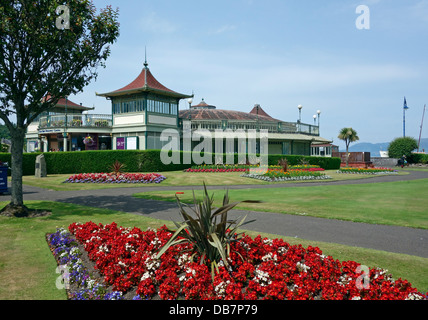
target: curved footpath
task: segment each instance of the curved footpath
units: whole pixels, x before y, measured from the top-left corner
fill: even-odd
[[[231,210],[230,218],[235,218],[247,216],[247,221],[256,219],[255,222],[245,225],[244,229],[316,241],[328,242],[418,256],[428,258],[428,230],[395,226],[379,225],[303,216],[251,211]],[[151,186],[131,188],[121,188],[97,190],[67,191],[53,191],[24,185],[24,200],[41,200],[54,201],[115,210],[164,220],[181,221],[176,202],[150,200],[134,198],[133,194],[147,191],[160,190],[170,190],[175,191],[184,190],[201,189],[203,186]],[[222,186],[209,186],[208,189],[215,189],[303,187],[326,185],[361,184],[421,179],[428,178],[428,171],[409,171],[409,175],[388,175],[356,180],[329,181],[301,183],[289,183],[269,185],[244,185]],[[5,200],[10,196],[2,195],[0,200]]]

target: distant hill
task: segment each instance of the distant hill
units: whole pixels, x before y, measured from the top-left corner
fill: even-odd
[[[372,157],[379,157],[380,155],[380,151],[387,151],[390,142],[379,143],[375,143],[361,142],[362,143],[357,143],[349,145],[349,151],[352,152],[370,152]],[[427,154],[428,152],[428,138],[422,138],[420,144],[420,152],[424,149]],[[339,150],[343,152],[346,150]]]

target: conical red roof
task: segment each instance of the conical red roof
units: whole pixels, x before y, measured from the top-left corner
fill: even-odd
[[[124,87],[120,89],[113,91],[109,93],[99,94],[97,93],[98,96],[112,97],[117,96],[128,94],[136,93],[146,91],[153,91],[162,94],[175,97],[182,98],[187,98],[192,96],[181,94],[170,89],[161,84],[152,74],[147,66],[145,62],[145,66],[141,72],[136,79]]]
[[[126,86],[122,88],[115,91],[113,92],[121,92],[125,91],[142,89],[142,88],[146,87],[158,90],[174,93],[176,93],[163,85],[154,77],[148,68],[144,68],[136,79],[132,82]]]
[[[72,101],[68,99],[67,100],[64,98],[60,98],[55,106],[58,107],[66,107],[72,109],[81,110],[85,111],[86,110],[93,110],[94,108],[87,107],[77,104]],[[51,95],[47,94],[43,99],[42,97],[42,102],[51,99]]]
[[[252,110],[251,109],[250,114],[260,115],[263,116],[271,118],[271,116],[269,115],[262,109],[260,105],[256,104]]]

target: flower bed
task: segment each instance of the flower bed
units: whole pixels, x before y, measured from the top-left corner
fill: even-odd
[[[64,183],[159,183],[166,179],[166,177],[160,174],[154,173],[142,174],[144,173],[123,173],[119,174],[105,173],[92,173],[86,174],[78,174],[70,176]]]
[[[69,231],[85,249],[87,254],[103,277],[106,285],[112,287],[108,295],[94,295],[95,298],[121,298],[130,290],[136,290],[136,295],[127,298],[148,299],[156,298],[167,299],[191,299],[195,300],[208,299],[234,300],[261,299],[323,299],[327,300],[376,299],[393,300],[416,299],[424,299],[424,295],[417,291],[408,281],[400,279],[395,280],[383,269],[372,269],[366,274],[360,272],[361,265],[351,260],[341,262],[323,254],[319,248],[313,247],[304,248],[300,245],[291,245],[280,239],[269,239],[258,236],[254,239],[246,235],[232,244],[228,270],[220,260],[218,271],[213,277],[205,264],[200,264],[197,256],[193,259],[185,249],[191,249],[189,243],[172,246],[158,259],[155,258],[158,251],[165,245],[172,235],[164,226],[156,230],[150,229],[144,232],[137,228],[128,228],[118,227],[115,223],[104,225],[88,222],[84,224],[74,223],[69,226]],[[57,236],[49,236],[48,240],[55,255],[64,258],[77,250],[68,248],[75,242],[61,230],[61,236],[68,245],[63,245],[61,241],[56,241]],[[86,298],[91,295],[73,294],[74,298]],[[88,280],[81,285],[85,291]],[[72,268],[71,276],[79,268]],[[101,292],[107,291],[102,287]]]
[[[378,167],[372,168],[363,168],[343,167],[345,168],[341,168],[336,172],[340,173],[357,174],[392,174],[397,173],[397,171],[393,169],[389,168]]]
[[[299,169],[292,169],[285,172],[279,169],[268,169],[266,173],[263,169],[258,174],[257,170],[253,170],[253,172],[244,174],[241,176],[266,181],[278,182],[283,181],[313,180],[318,180],[331,179],[331,177],[315,170],[316,171],[311,171]]]
[[[225,164],[227,165],[202,165],[194,166],[188,169],[184,170],[186,172],[246,172],[248,171],[250,167],[255,167],[257,166],[243,165],[231,165]]]
[[[200,166],[195,166],[191,168],[184,170],[186,172],[249,172],[251,168],[253,171],[260,167],[256,165],[202,165]],[[290,166],[289,168],[291,171],[295,170],[313,172],[320,171],[324,171],[324,169],[314,165],[298,165],[294,166]],[[269,170],[274,170],[279,171],[283,170],[281,166],[269,166]]]
[[[91,274],[89,270],[85,268],[82,258],[82,254],[75,239],[68,230],[59,227],[56,232],[46,236],[46,239],[60,269],[64,273],[62,276],[63,280],[59,282],[67,291],[68,298],[72,300],[116,300],[123,299],[122,292],[108,290],[108,287],[101,282],[96,280]]]

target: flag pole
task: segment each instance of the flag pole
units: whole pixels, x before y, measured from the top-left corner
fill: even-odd
[[[421,123],[420,130],[418,145],[418,153],[420,148],[420,143],[422,131],[423,124],[425,111],[426,107],[426,105],[424,105],[423,114]]]
[[[403,137],[407,136],[405,134],[405,112],[408,108],[405,96],[404,98],[403,111]]]

